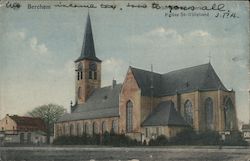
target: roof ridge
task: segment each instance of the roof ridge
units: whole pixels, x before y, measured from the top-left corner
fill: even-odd
[[[204,64],[203,64],[192,66],[187,67],[183,68],[182,68],[175,70],[165,73],[161,74],[164,75],[169,74],[175,72],[187,69],[197,68],[197,67],[209,65],[211,63],[206,63]]]
[[[202,64],[188,67],[182,68],[176,70],[170,71],[166,73],[157,73],[153,71],[154,74],[164,75],[174,72],[180,71],[186,69],[190,69],[202,66],[211,65],[210,63],[204,63],[206,64]],[[132,69],[134,69],[147,72],[151,72],[151,71],[144,69],[139,68],[131,66],[128,66]]]
[[[12,115],[8,116],[11,117],[22,118],[26,118],[37,119],[41,119],[41,117],[38,117],[26,116]]]
[[[95,109],[91,109],[84,111],[80,111],[69,113],[67,114],[82,114],[88,112],[93,112],[105,110],[110,110],[117,109],[117,106],[102,106],[105,108],[98,109],[100,108]]]
[[[109,86],[104,86],[97,89],[99,89],[112,87],[112,85],[107,85]],[[122,85],[122,83],[119,83],[114,86],[117,86]]]
[[[112,87],[112,85],[107,85],[109,86],[105,86],[98,88],[94,89],[94,91],[97,90],[104,89]],[[116,83],[115,88],[117,86],[121,86],[123,84],[121,83],[117,84]]]
[[[135,67],[129,66],[131,69],[140,70],[141,71],[148,72],[160,75],[163,75],[161,73],[157,73],[153,71],[153,72],[148,70]]]

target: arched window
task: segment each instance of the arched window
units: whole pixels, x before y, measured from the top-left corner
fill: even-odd
[[[77,72],[77,80],[80,80],[80,72]]]
[[[82,132],[82,134],[86,134],[86,123],[83,123]]]
[[[81,87],[79,87],[78,90],[78,97],[80,100],[83,96],[83,92]]]
[[[63,136],[64,135],[62,131],[62,128],[64,127],[60,127],[60,136]]]
[[[27,135],[27,143],[31,143],[31,134],[30,131]]]
[[[97,78],[97,72],[95,70],[94,75],[94,80],[98,79]]]
[[[99,132],[98,126],[96,122],[94,122],[93,125],[93,134],[98,134]]]
[[[76,71],[77,71],[77,80],[83,79],[82,78],[82,70],[83,68],[82,63],[79,63]]]
[[[131,101],[128,101],[126,108],[126,131],[128,132],[132,132],[133,128],[133,114],[132,116],[133,112],[133,105]]]
[[[225,121],[225,130],[231,130],[235,128],[234,125],[235,127],[235,123],[234,110],[232,100],[229,98],[228,98],[225,103],[224,113]]]
[[[70,136],[73,136],[74,134],[74,125],[72,123],[70,126],[70,131],[69,129],[70,133]]]
[[[24,133],[20,133],[20,143],[24,143]]]
[[[160,131],[159,127],[156,127],[156,136],[159,136],[159,131]]]
[[[77,132],[77,136],[80,136],[81,135],[80,130],[80,125],[81,124],[77,123],[77,127],[76,128]]]
[[[184,105],[184,118],[187,123],[192,126],[193,124],[193,117],[192,106],[192,102],[189,100],[187,100]]]
[[[102,124],[102,134],[104,134],[107,130],[108,132],[107,127],[106,121],[103,121]]]
[[[89,79],[92,79],[92,71],[89,71]]]
[[[213,102],[211,98],[210,97],[206,99],[205,102],[205,125],[207,130],[213,130]]]
[[[65,136],[66,134],[66,125],[63,125],[63,134],[61,134]]]
[[[60,129],[61,131],[60,125],[56,125],[57,136],[58,136],[62,135],[60,133]],[[13,126],[13,128],[14,128],[14,127]]]
[[[112,123],[112,127],[111,131],[114,133],[118,133],[118,121],[117,120],[113,120]]]
[[[80,75],[81,79],[83,79],[83,72],[81,70]]]
[[[67,124],[65,124],[65,136],[69,135],[69,125]]]
[[[59,131],[58,136],[62,136],[62,129],[63,128],[59,127]]]
[[[91,130],[90,125],[89,123],[85,123],[85,133],[90,135],[91,134]]]

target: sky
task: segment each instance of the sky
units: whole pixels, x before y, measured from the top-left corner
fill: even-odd
[[[139,4],[138,0],[134,2],[111,1],[93,2],[97,5],[104,3],[117,5],[117,9],[103,9],[99,7],[94,9],[78,8],[57,8],[53,6],[56,2],[36,2],[28,1],[21,3],[22,7],[16,10],[7,8],[1,5],[0,12],[0,119],[7,114],[13,114],[24,115],[29,111],[40,105],[52,103],[62,105],[69,110],[70,102],[74,100],[75,80],[74,62],[80,55],[87,15],[89,10],[97,57],[102,60],[102,86],[111,85],[113,78],[122,83],[129,65],[148,70],[152,64],[155,72],[163,73],[187,67],[208,63],[210,58],[211,63],[221,80],[227,88],[235,90],[236,94],[236,107],[239,120],[249,122],[249,97],[248,93],[249,87],[249,19],[248,2],[173,2],[158,2],[164,4],[210,6],[214,3],[218,5],[223,3],[226,9],[236,14],[238,18],[215,18],[217,11],[208,11],[209,16],[186,16],[168,17],[169,11],[162,9],[158,10],[150,8],[143,9],[127,8],[127,4]],[[51,9],[27,9],[28,4],[52,5]],[[92,4],[92,1],[84,2],[74,1],[75,4]],[[198,10],[191,13],[208,13]],[[172,11],[172,13],[179,13],[183,11]],[[149,7],[152,2],[145,2]],[[69,4],[68,0],[62,3]],[[190,10],[183,13],[190,13]]]

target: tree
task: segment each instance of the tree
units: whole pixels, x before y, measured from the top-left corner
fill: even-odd
[[[52,133],[53,135],[54,129],[54,124],[66,111],[66,109],[62,108],[64,107],[59,105],[53,104],[50,104],[46,105],[42,105],[35,108],[32,111],[28,112],[28,115],[32,117],[40,117],[45,122],[46,126],[46,141],[49,145],[50,141],[50,137]]]

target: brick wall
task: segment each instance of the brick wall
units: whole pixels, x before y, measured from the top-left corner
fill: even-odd
[[[106,130],[103,132],[107,131],[110,132],[111,130],[113,121],[115,121],[117,123],[117,127],[118,129],[113,129],[118,132],[119,129],[118,124],[119,126],[119,118],[117,117],[112,117],[110,118],[103,118],[99,119],[83,120],[72,121],[57,123],[55,125],[55,138],[59,136],[69,136],[70,134],[70,127],[73,127],[72,134],[74,136],[80,136],[85,132],[85,124],[86,124],[90,127],[89,132],[90,133],[87,133],[92,135],[93,131],[93,126],[94,122],[97,126],[99,134],[100,133],[102,133],[102,123],[105,122],[106,126]],[[78,129],[77,131],[77,127],[79,127]]]
[[[120,114],[119,129],[120,133],[125,132],[126,132],[126,106],[129,100],[130,101],[133,103],[133,116],[132,120],[133,124],[133,132],[140,132],[141,118],[141,92],[133,75],[131,70],[129,69],[125,78],[121,92],[120,97],[119,108]]]
[[[17,125],[14,120],[13,120],[7,115],[1,120],[0,121],[0,131],[7,131],[5,130],[10,131],[17,130]]]
[[[87,99],[89,95],[90,95],[94,88],[100,88],[101,86],[101,63],[99,62],[95,62],[97,66],[96,72],[97,72],[97,80],[89,79],[89,65],[91,61],[87,60],[82,60],[76,64],[76,68],[80,62],[81,63],[83,67],[83,79],[77,80],[77,72],[75,78],[76,81],[75,86],[75,90],[76,102],[80,103],[84,103]],[[80,98],[78,98],[78,90],[80,86],[82,90],[82,97]]]

